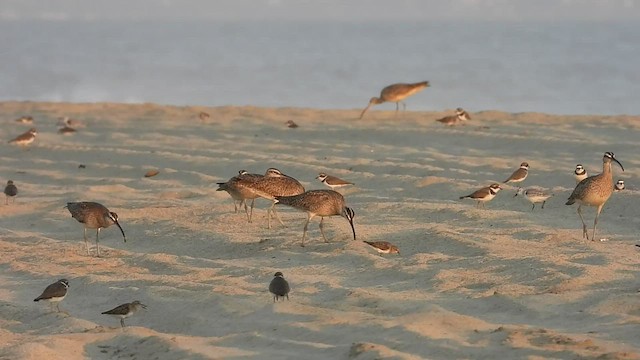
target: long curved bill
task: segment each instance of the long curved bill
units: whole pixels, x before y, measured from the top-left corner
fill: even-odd
[[[617,159],[613,158],[614,161],[621,167],[622,171],[624,171],[624,167],[622,165]]]
[[[123,236],[124,241],[126,244],[126,237],[124,232],[120,224],[116,221],[115,222],[116,226],[117,225],[121,232]]]
[[[361,114],[359,118],[360,119],[362,119],[367,110],[371,107],[372,104],[370,102],[364,109],[361,113]]]

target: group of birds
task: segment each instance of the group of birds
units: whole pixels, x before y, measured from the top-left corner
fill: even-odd
[[[67,117],[59,118],[57,124],[58,126],[58,134],[69,135],[77,132],[76,127],[82,127],[81,123],[74,119]],[[38,133],[36,128],[31,128],[23,133],[8,141],[9,144],[17,145],[25,147],[29,145],[34,142]],[[16,122],[29,125],[33,124],[34,120],[32,116],[22,116],[14,121]]]

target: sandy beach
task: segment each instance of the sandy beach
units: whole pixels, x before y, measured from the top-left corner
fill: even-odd
[[[464,126],[448,127],[434,121],[455,111],[394,113],[394,104],[375,106],[360,120],[360,108],[339,111],[293,108],[166,106],[151,104],[1,102],[0,150],[2,183],[13,179],[19,191],[14,204],[0,205],[0,359],[606,359],[640,359],[640,238],[640,141],[640,116],[560,116],[538,113],[474,112]],[[286,226],[267,227],[268,200],[257,199],[252,223],[235,211],[231,197],[216,187],[242,170],[262,174],[271,166],[299,180],[307,190],[327,188],[314,178],[322,171],[356,184],[340,190],[355,213],[356,242],[347,221],[339,216],[325,219],[326,244],[318,230],[319,218],[311,220],[305,248],[299,245],[307,214],[281,205],[277,209]],[[613,166],[614,180],[624,179],[628,188],[611,196],[599,218],[597,241],[584,240],[576,206],[564,205],[575,185],[573,170],[581,162],[591,175],[601,173],[603,153],[613,151],[626,170]],[[63,206],[69,201],[97,201],[116,213],[127,236],[126,244],[116,226],[101,230],[101,258],[86,255],[82,227]],[[507,178],[524,160],[531,166],[523,187],[540,187],[554,193],[543,209],[515,196],[517,185],[508,185],[483,209],[459,197]],[[52,313],[46,304],[33,302],[46,286],[64,277],[71,287],[59,307],[69,314]],[[118,320],[100,313],[136,299],[149,307],[126,320],[128,327],[122,331]],[[290,301],[275,303],[267,288],[276,271],[281,271],[291,286]],[[400,255],[380,255],[362,240],[391,242],[400,248]],[[39,131],[36,140],[25,149],[7,142],[33,126]],[[59,135],[56,123],[64,115],[83,123],[73,135]],[[585,220],[591,228],[596,209],[584,208]],[[33,125],[13,121],[23,115],[33,115]],[[300,127],[287,128],[286,121],[294,120]],[[157,176],[143,177],[148,170],[158,170]],[[203,121],[198,115],[201,111],[211,115]],[[87,231],[94,245],[95,231]]]

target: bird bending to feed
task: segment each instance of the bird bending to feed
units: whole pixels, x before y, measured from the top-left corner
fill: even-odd
[[[324,184],[332,189],[333,189],[350,185],[354,185],[354,183],[350,182],[344,180],[334,176],[328,175],[322,172],[315,178],[319,180]]]
[[[51,304],[55,303],[57,311],[60,312],[59,306],[59,302],[65,298],[67,291],[69,287],[69,283],[67,279],[61,279],[56,282],[47,286],[40,296],[34,299],[34,303],[43,300],[47,301]]]
[[[12,199],[12,203],[15,203],[15,196],[17,195],[18,191],[18,190],[13,181],[14,180],[8,180],[6,186],[4,190],[5,198],[5,205],[8,205],[8,201],[11,196]]]
[[[148,307],[137,300],[133,301],[133,302],[120,305],[110,310],[100,313],[103,314],[110,315],[115,317],[119,317],[121,326],[124,330],[125,324],[124,319],[133,315],[141,309],[145,309]]]
[[[369,103],[361,113],[360,119],[362,119],[365,113],[372,105],[379,104],[386,102],[396,102],[396,115],[399,109],[399,103],[403,103],[403,109],[406,110],[406,104],[402,100],[430,86],[428,81],[422,81],[424,82],[412,83],[399,83],[390,85],[383,88],[380,94],[380,97],[372,97],[369,102]]]
[[[238,175],[233,177],[226,182],[220,182],[216,184],[220,187],[215,191],[226,191],[232,198],[234,202],[235,213],[238,213],[238,207],[244,207],[245,212],[249,223],[251,223],[255,199],[259,197],[259,195],[245,185],[255,181],[264,176],[260,174],[253,174],[249,173],[245,170],[240,170]],[[251,211],[248,210],[246,200],[251,200]],[[242,182],[243,185],[239,184]]]
[[[279,271],[274,274],[274,278],[272,280],[269,285],[269,291],[274,295],[273,298],[274,302],[277,302],[280,298],[289,300],[288,294],[290,291],[290,287],[288,282],[284,278],[282,272]]]
[[[521,195],[527,200],[532,203],[532,210],[534,210],[536,203],[542,203],[541,209],[543,209],[546,202],[549,198],[553,196],[553,194],[544,191],[539,189],[531,188],[527,189],[519,188],[514,196],[515,197]]]
[[[437,121],[449,126],[453,126],[457,124],[459,122],[467,121],[471,119],[471,118],[468,113],[461,108],[460,107],[456,109],[456,115],[447,116],[436,120]]]
[[[118,221],[118,215],[114,212],[109,211],[104,205],[94,202],[68,202],[66,207],[74,218],[79,222],[84,224],[84,237],[87,253],[87,255],[90,255],[87,235],[87,229],[96,229],[96,240],[97,256],[100,257],[99,240],[99,233],[102,228],[106,228],[114,224],[118,226],[123,236],[124,242],[126,242],[126,237],[124,232]]]
[[[508,183],[510,182],[515,183],[524,181],[528,175],[529,164],[526,162],[522,162],[519,168],[510,175],[503,183]]]
[[[471,194],[464,196],[462,196],[458,199],[463,199],[467,198],[478,201],[476,207],[479,207],[481,203],[483,208],[485,208],[485,202],[492,200],[501,189],[500,185],[498,183],[494,183],[487,187],[482,188],[476,191]]]
[[[614,191],[616,191],[616,192],[624,190],[626,187],[624,181],[624,180],[619,179],[614,186]]]
[[[576,182],[576,184],[580,183],[580,182],[588,177],[587,171],[584,169],[583,165],[579,164],[577,164],[575,169],[574,171],[574,175]]]
[[[276,203],[287,205],[302,211],[307,212],[308,216],[304,226],[301,246],[304,246],[304,242],[309,222],[314,217],[320,215],[321,219],[319,227],[324,241],[328,242],[323,231],[323,223],[324,217],[331,216],[341,216],[348,220],[352,228],[354,241],[356,238],[356,234],[353,219],[355,215],[354,210],[346,206],[344,197],[339,193],[333,190],[311,190],[295,196],[276,196]]]
[[[384,241],[377,241],[375,242],[363,241],[367,244],[374,248],[380,254],[399,254],[400,252],[398,248],[394,245],[388,242]]]
[[[10,144],[14,144],[22,146],[26,146],[32,143],[35,139],[37,134],[37,130],[35,128],[31,128],[26,132],[9,141]]]
[[[582,205],[597,207],[591,240],[595,240],[596,229],[599,215],[604,205],[612,194],[614,190],[612,167],[612,161],[615,161],[621,168],[624,172],[624,167],[615,157],[614,152],[606,152],[603,157],[603,171],[599,174],[591,176],[583,180],[577,185],[565,205],[571,205],[577,202],[579,204],[577,211],[583,225],[583,238],[589,239],[588,234],[587,227],[581,212]]]

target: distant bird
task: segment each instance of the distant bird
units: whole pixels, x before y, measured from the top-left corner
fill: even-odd
[[[22,116],[19,118],[14,120],[16,121],[16,122],[24,124],[32,124],[33,122],[33,117],[31,116]]]
[[[68,126],[65,126],[58,129],[58,133],[64,135],[71,135],[77,132],[78,131],[73,128]]]
[[[284,278],[282,272],[279,271],[275,273],[273,280],[269,283],[269,291],[274,295],[273,298],[274,302],[277,302],[280,298],[289,300],[288,294],[290,291],[290,287],[288,282]]]
[[[614,186],[614,191],[618,192],[624,190],[626,188],[624,180],[620,180],[622,179],[618,180]]]
[[[34,299],[34,303],[43,300],[47,301],[51,304],[55,303],[57,311],[60,312],[59,306],[59,302],[65,298],[67,291],[69,287],[69,283],[67,279],[61,279],[56,282],[47,286],[40,296]]]
[[[309,222],[314,216],[320,216],[321,220],[319,226],[324,241],[328,242],[323,231],[323,223],[324,217],[333,216],[341,216],[348,220],[352,228],[354,241],[356,238],[356,234],[353,220],[355,213],[352,209],[346,206],[344,197],[339,193],[333,190],[310,190],[298,195],[290,196],[275,196],[276,203],[287,205],[302,211],[307,212],[308,218],[304,226],[301,246],[304,246],[304,242]]]
[[[124,319],[133,315],[141,309],[145,309],[148,307],[137,300],[133,301],[133,302],[120,305],[110,310],[100,313],[103,314],[110,315],[114,317],[119,317],[121,326],[124,330],[125,326]]]
[[[394,245],[388,242],[384,241],[377,241],[375,242],[363,241],[367,244],[373,247],[378,253],[383,254],[399,254],[400,252],[398,248]]]
[[[521,195],[527,200],[532,203],[532,210],[534,210],[536,203],[542,203],[541,209],[543,209],[546,202],[549,198],[553,196],[553,194],[544,191],[539,189],[531,188],[527,189],[519,188],[514,196],[515,197]]]
[[[529,164],[526,162],[522,162],[519,168],[511,174],[509,178],[508,178],[502,183],[515,183],[524,181],[528,175]]]
[[[604,205],[614,191],[613,176],[611,161],[615,161],[621,168],[624,172],[624,167],[615,157],[614,152],[606,152],[603,157],[603,171],[599,174],[591,176],[580,182],[576,187],[568,199],[565,205],[572,205],[577,202],[579,204],[577,211],[583,225],[583,238],[589,239],[587,228],[582,215],[581,210],[582,205],[597,207],[591,240],[595,240],[595,234],[599,215]]]
[[[60,117],[57,122],[57,126],[62,127],[68,127],[76,129],[77,128],[83,128],[84,124],[78,120],[77,119],[73,119],[69,117],[65,116],[66,117]]]
[[[467,121],[471,119],[471,118],[468,113],[461,108],[457,108],[456,110],[456,114],[454,115],[444,117],[436,120],[437,121],[449,126],[453,126],[457,124],[459,122]]]
[[[205,121],[209,119],[211,115],[206,112],[200,112],[199,115],[200,120]]]
[[[14,144],[22,146],[26,146],[32,144],[35,139],[37,134],[37,130],[35,128],[31,128],[31,129],[24,133],[9,141],[10,144]]]
[[[292,120],[288,120],[285,124],[288,126],[286,127],[293,128],[297,128],[299,127],[297,123],[296,123]]]
[[[226,191],[232,198],[234,201],[235,214],[238,212],[238,207],[243,207],[247,216],[248,222],[252,222],[252,215],[255,199],[259,197],[254,191],[247,187],[247,184],[263,177],[261,174],[251,174],[244,170],[240,170],[238,175],[233,177],[227,181],[217,183],[218,187],[217,191]],[[246,200],[251,200],[251,211],[249,212],[247,208]],[[244,183],[241,186],[240,182]]]
[[[344,180],[334,176],[328,175],[322,172],[315,178],[319,180],[324,184],[329,187],[333,190],[333,189],[350,185],[354,185],[354,183]]]
[[[580,182],[588,177],[587,171],[584,169],[583,165],[579,164],[577,164],[575,169],[574,172],[574,176],[576,180],[576,184],[580,183]]]
[[[360,119],[362,119],[366,111],[373,105],[380,104],[386,102],[392,102],[396,103],[396,115],[399,109],[399,104],[403,103],[403,109],[406,110],[406,104],[402,100],[430,86],[428,81],[422,81],[424,82],[412,83],[399,83],[390,85],[382,89],[379,97],[372,97],[369,102],[366,108],[361,112]]]
[[[90,255],[87,235],[87,229],[96,229],[96,238],[97,256],[100,257],[99,244],[99,233],[102,228],[106,228],[114,224],[118,226],[123,236],[124,242],[126,242],[126,237],[124,232],[118,221],[118,215],[114,212],[109,211],[104,205],[94,202],[69,202],[66,207],[74,218],[79,222],[84,224],[84,237],[87,253],[87,255]]]
[[[9,180],[4,190],[5,198],[5,205],[8,205],[8,201],[11,196],[12,200],[12,203],[15,203],[15,196],[17,195],[18,191],[17,187],[14,184],[13,180]]]
[[[476,207],[479,207],[481,203],[483,208],[485,208],[485,202],[492,200],[501,189],[500,185],[498,183],[494,183],[487,187],[482,188],[476,191],[471,194],[465,196],[461,196],[460,199],[468,198],[477,201]]]

